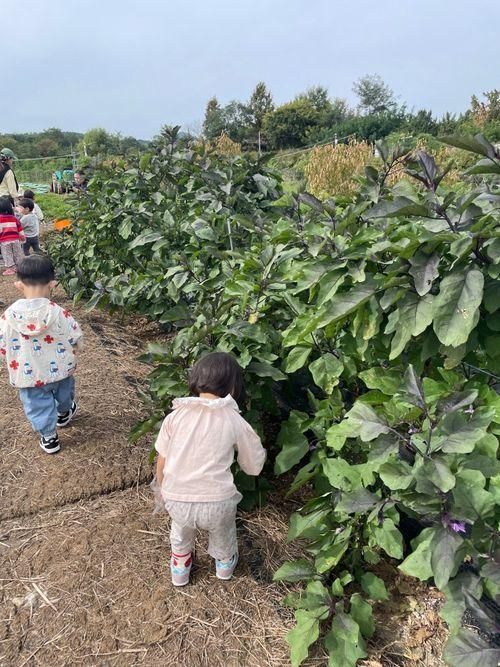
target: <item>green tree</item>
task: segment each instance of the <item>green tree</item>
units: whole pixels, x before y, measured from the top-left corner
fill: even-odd
[[[208,139],[213,139],[217,137],[225,130],[225,126],[223,114],[223,111],[216,97],[214,95],[208,102],[206,107],[204,120],[203,123],[203,134]]]
[[[251,114],[248,107],[244,104],[236,100],[230,101],[227,105],[222,107],[219,103],[216,97],[212,97],[207,104],[203,126],[203,133],[206,138],[210,140],[216,139],[224,132],[234,141],[239,142],[243,141],[248,134],[251,126]]]
[[[317,110],[313,107],[309,100],[300,98],[283,105],[266,115],[264,125],[264,131],[272,148],[301,147],[307,142],[307,131],[312,128],[318,125],[320,115]]]
[[[433,118],[432,111],[423,109],[422,109],[415,113],[408,114],[407,125],[408,131],[415,135],[424,133],[426,134],[437,135],[439,127],[437,121]]]
[[[299,96],[295,99],[307,101],[317,112],[322,113],[328,112],[331,108],[331,103],[329,98],[328,91],[325,87],[318,85],[311,87],[304,93]]]
[[[457,131],[460,121],[455,115],[447,111],[437,123],[438,127],[438,134],[445,135],[452,134]]]
[[[491,91],[483,93],[483,95],[486,99],[484,102],[479,100],[475,95],[472,96],[470,109],[474,120],[479,127],[483,127],[488,122],[500,121],[500,90],[495,89]]]
[[[236,100],[231,100],[222,110],[222,115],[224,122],[224,130],[229,137],[234,141],[240,143],[248,137],[252,129],[251,115],[248,106]]]
[[[86,132],[82,140],[82,147],[86,153],[90,156],[105,155],[110,153],[118,148],[116,137],[115,137],[102,128],[94,128]]]
[[[258,132],[262,130],[265,115],[275,109],[271,92],[268,90],[264,82],[259,82],[252,93],[248,105],[248,109],[251,123]]]
[[[54,156],[60,153],[61,148],[57,142],[49,138],[42,138],[37,142],[36,146],[39,154],[43,157]]]
[[[368,114],[372,114],[382,112],[386,112],[394,109],[396,104],[393,92],[378,74],[373,75],[366,75],[357,80],[353,86],[353,90],[359,98],[359,106],[361,111]]]
[[[326,125],[331,126],[343,122],[348,119],[353,117],[354,113],[345,98],[335,97],[330,103],[330,107],[326,116]]]

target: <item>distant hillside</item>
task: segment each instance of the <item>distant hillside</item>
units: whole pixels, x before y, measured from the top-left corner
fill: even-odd
[[[132,150],[143,149],[147,147],[149,142],[131,137],[123,137],[118,134],[111,134],[100,128],[91,129],[85,134],[69,131],[64,131],[57,128],[50,128],[41,132],[0,134],[0,149],[6,147],[12,149],[18,158],[35,158],[65,155],[73,151],[82,149],[84,140],[88,146],[90,154],[100,152],[106,153],[123,154]]]

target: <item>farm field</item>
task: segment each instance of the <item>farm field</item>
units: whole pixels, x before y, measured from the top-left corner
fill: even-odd
[[[234,580],[225,584],[216,580],[203,542],[197,546],[197,562],[192,584],[181,592],[171,586],[166,565],[168,553],[168,518],[152,514],[151,476],[148,441],[133,446],[127,443],[128,432],[144,410],[136,395],[135,382],[141,382],[148,369],[134,360],[144,343],[136,326],[120,325],[105,314],[77,307],[74,314],[83,324],[86,342],[79,369],[80,413],[73,426],[63,433],[63,451],[56,457],[47,457],[38,447],[28,424],[22,418],[20,402],[2,374],[0,381],[0,407],[3,417],[0,547],[1,596],[0,601],[0,666],[10,666],[135,665],[211,665],[286,666],[289,662],[285,633],[293,626],[293,613],[279,604],[287,587],[272,582],[273,573],[284,561],[301,555],[300,546],[286,544],[287,521],[297,502],[284,500],[279,490],[262,510],[242,513],[238,521],[242,560]],[[377,612],[383,622],[370,647],[371,658],[359,663],[368,667],[391,665],[442,665],[439,656],[446,632],[436,613],[441,602],[439,594],[386,570],[395,595],[389,604],[381,605]],[[1,297],[7,303],[15,298],[13,283],[2,278]],[[106,407],[102,404],[100,387],[112,387]],[[306,665],[325,665],[324,658],[318,652]],[[58,301],[71,308],[70,302],[59,292]]]
[[[309,169],[323,176],[312,195],[255,156],[221,153],[216,145],[178,145],[178,128],[166,128],[156,149],[122,163],[107,162],[96,169],[85,193],[75,200],[46,201],[72,218],[61,232],[45,231],[44,242],[58,269],[58,301],[75,311],[87,338],[79,372],[81,415],[62,437],[63,452],[54,459],[39,452],[14,393],[2,376],[6,443],[2,450],[1,555],[4,569],[2,659],[8,665],[113,665],[146,664],[365,667],[495,667],[500,656],[498,626],[498,544],[500,397],[498,184],[500,153],[483,137],[443,137],[446,158],[458,149],[467,156],[460,172],[419,147],[378,143],[375,157],[365,145],[313,153]],[[236,578],[223,585],[215,578],[203,539],[198,546],[192,584],[179,592],[168,578],[168,519],[153,513],[151,444],[175,397],[187,395],[187,371],[207,350],[231,351],[244,370],[246,394],[239,407],[265,443],[268,456],[261,476],[250,477],[235,467],[235,481],[243,495],[238,519],[241,560]],[[7,303],[15,299],[13,281],[3,280],[1,297]],[[331,178],[342,181],[345,195],[333,199]],[[361,166],[353,180],[348,171],[359,158]]]

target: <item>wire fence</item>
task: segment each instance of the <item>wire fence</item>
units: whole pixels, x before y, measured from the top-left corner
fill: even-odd
[[[287,151],[278,154],[272,157],[275,160],[294,155],[302,154],[320,146],[331,145],[336,145],[343,142],[356,137],[355,133],[338,138],[336,135],[333,138],[319,142],[314,143],[304,147]]]

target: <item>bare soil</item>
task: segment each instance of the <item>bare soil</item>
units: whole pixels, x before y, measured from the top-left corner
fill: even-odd
[[[77,373],[80,413],[72,426],[61,432],[62,452],[50,457],[38,447],[36,437],[25,419],[15,391],[7,382],[5,369],[0,369],[0,667],[125,667],[137,665],[152,667],[175,665],[182,667],[284,667],[290,664],[285,636],[293,624],[293,613],[279,604],[288,589],[272,582],[272,574],[285,560],[301,556],[301,545],[286,544],[287,520],[295,505],[277,492],[263,509],[241,514],[239,521],[241,561],[235,578],[229,582],[217,581],[204,537],[198,543],[191,585],[181,590],[171,587],[168,570],[168,516],[151,514],[153,504],[148,484],[153,473],[148,462],[150,441],[131,446],[127,440],[129,430],[143,412],[135,390],[149,370],[135,360],[146,340],[152,340],[152,329],[137,322],[122,324],[100,312],[86,312],[83,307],[73,308],[60,292],[54,298],[70,307],[82,325],[87,340]],[[388,564],[383,574],[393,593],[390,602],[377,606],[378,631],[369,645],[369,658],[359,664],[368,667],[442,667],[441,654],[446,631],[437,614],[441,600],[438,593],[401,576]],[[16,298],[13,280],[0,278],[0,299],[8,304]],[[307,663],[308,667],[328,665],[325,656],[318,650]]]

